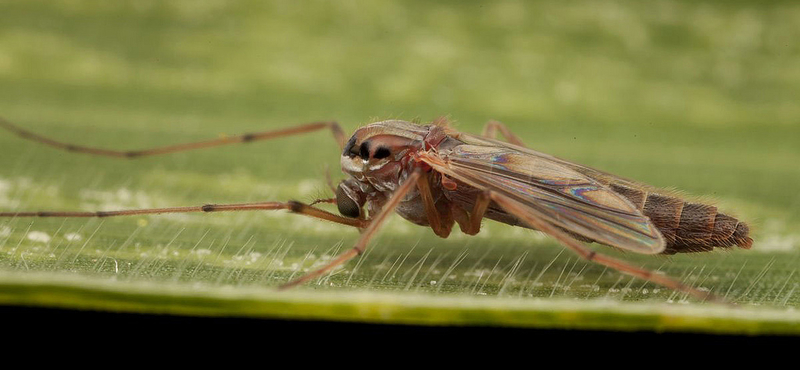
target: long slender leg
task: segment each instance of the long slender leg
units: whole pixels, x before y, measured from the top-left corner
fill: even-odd
[[[451,217],[444,218],[442,214],[437,209],[432,194],[429,182],[430,173],[423,173],[417,180],[417,186],[422,197],[425,210],[428,219],[429,225],[437,236],[444,238],[448,237],[452,229],[453,222]]]
[[[369,225],[361,235],[353,248],[343,253],[326,265],[297,279],[278,287],[279,290],[285,290],[297,286],[322,275],[358,255],[362,254],[368,246],[369,241],[373,238],[375,234],[383,224],[390,214],[392,214],[397,206],[407,193],[417,184],[417,180],[421,175],[421,171],[414,171],[406,180],[394,193],[383,207],[376,217],[369,221]]]
[[[522,140],[512,133],[503,123],[494,120],[490,120],[492,121],[487,122],[484,128],[482,135],[489,138],[496,139],[498,129],[502,135],[506,138],[506,140],[512,144],[524,147],[526,147]]]
[[[725,301],[710,292],[702,291],[663,275],[657,274],[651,271],[634,266],[622,261],[597,253],[569,236],[562,230],[542,220],[542,216],[534,209],[526,207],[510,198],[496,193],[490,193],[490,198],[507,211],[532,227],[548,234],[576,253],[582,258],[615,269],[619,271],[666,287],[674,290],[689,294],[703,301],[710,301],[723,302]]]
[[[231,144],[246,143],[306,133],[330,128],[337,143],[342,150],[346,140],[344,132],[336,122],[330,121],[309,123],[277,130],[251,133],[198,142],[180,144],[134,151],[119,151],[68,144],[45,137],[22,128],[0,117],[0,127],[15,133],[22,138],[67,151],[122,158],[136,158],[146,156],[158,155]]]
[[[0,217],[76,217],[81,218],[141,215],[173,213],[212,212],[268,210],[288,210],[292,212],[349,226],[363,228],[367,226],[367,222],[363,220],[344,217],[295,201],[287,202],[265,202],[230,204],[208,204],[199,206],[141,209],[107,211],[91,212],[69,211],[16,212],[0,212]]]

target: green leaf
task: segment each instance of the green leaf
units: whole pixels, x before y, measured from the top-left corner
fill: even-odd
[[[392,218],[364,256],[303,287],[279,294],[274,287],[318,266],[352,245],[359,234],[349,228],[276,211],[140,216],[98,219],[0,218],[0,304],[184,314],[403,323],[798,335],[798,262],[800,258],[800,195],[792,185],[800,183],[800,104],[799,50],[792,42],[800,33],[793,4],[697,4],[688,1],[664,3],[659,12],[635,2],[490,2],[460,6],[398,1],[362,4],[357,11],[337,2],[306,7],[290,2],[138,1],[98,2],[27,1],[0,5],[0,116],[41,135],[71,143],[120,150],[132,150],[281,128],[312,121],[337,119],[348,132],[373,120],[392,118],[427,121],[448,114],[460,131],[479,133],[487,119],[501,119],[530,147],[653,185],[692,193],[753,224],[754,249],[662,257],[632,255],[598,245],[593,248],[725,296],[740,308],[696,302],[680,294],[583,261],[540,233],[489,222],[476,238],[456,232],[446,241],[397,217]],[[56,150],[0,131],[0,210],[102,210],[288,200],[310,201],[332,196],[324,178],[327,167],[338,182],[339,150],[328,132],[133,160],[98,157]]]

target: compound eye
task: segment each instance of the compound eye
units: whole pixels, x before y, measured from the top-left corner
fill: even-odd
[[[359,149],[355,144],[356,138],[354,135],[346,144],[343,151],[342,155],[345,156],[352,158],[358,155],[359,153],[358,149]]]
[[[384,146],[378,148],[375,152],[373,156],[373,158],[378,159],[382,159],[390,156],[391,155],[391,151],[386,147],[382,147]]]
[[[369,159],[370,145],[369,141],[366,141],[361,144],[359,151],[359,156],[365,161]]]
[[[361,209],[357,203],[347,195],[341,184],[337,187],[336,196],[337,206],[340,214],[346,217],[354,218],[358,218],[361,213]]]

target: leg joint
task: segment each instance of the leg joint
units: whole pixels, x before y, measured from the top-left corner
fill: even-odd
[[[298,213],[302,212],[306,205],[302,203],[297,201],[292,200],[288,202],[287,202],[289,206],[289,210],[292,212]]]

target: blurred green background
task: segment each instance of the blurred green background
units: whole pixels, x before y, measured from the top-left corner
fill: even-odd
[[[427,121],[447,114],[460,130],[478,133],[487,119],[501,120],[535,149],[661,187],[682,189],[752,223],[754,249],[670,257],[634,256],[597,248],[728,297],[732,301],[781,311],[800,304],[798,265],[800,254],[800,111],[800,5],[794,2],[632,1],[495,1],[477,2],[375,1],[25,1],[0,2],[0,116],[28,129],[64,141],[112,149],[136,149],[290,126],[310,121],[336,119],[349,133],[360,125],[387,118]],[[309,286],[280,296],[269,289],[347,247],[358,237],[354,230],[276,212],[176,215],[95,220],[2,219],[0,227],[0,301],[13,304],[203,313],[199,306],[220,308],[215,314],[304,316],[276,308],[293,300],[324,301],[336,300],[356,313],[338,317],[359,320],[359,302],[348,305],[349,294],[373,292],[373,303],[395,308],[378,316],[400,323],[408,313],[389,303],[414,299],[429,310],[484,305],[500,313],[504,306],[536,307],[539,297],[564,303],[553,311],[611,301],[622,307],[684,301],[683,296],[582,261],[539,233],[489,223],[477,238],[456,234],[446,241],[397,217],[391,221],[366,257]],[[327,133],[129,161],[60,152],[0,131],[0,210],[102,210],[294,199],[308,201],[329,194],[323,177],[327,165],[338,181],[338,149]],[[464,323],[517,325],[519,319],[476,315]],[[239,312],[238,292],[265,305],[262,311]]]

